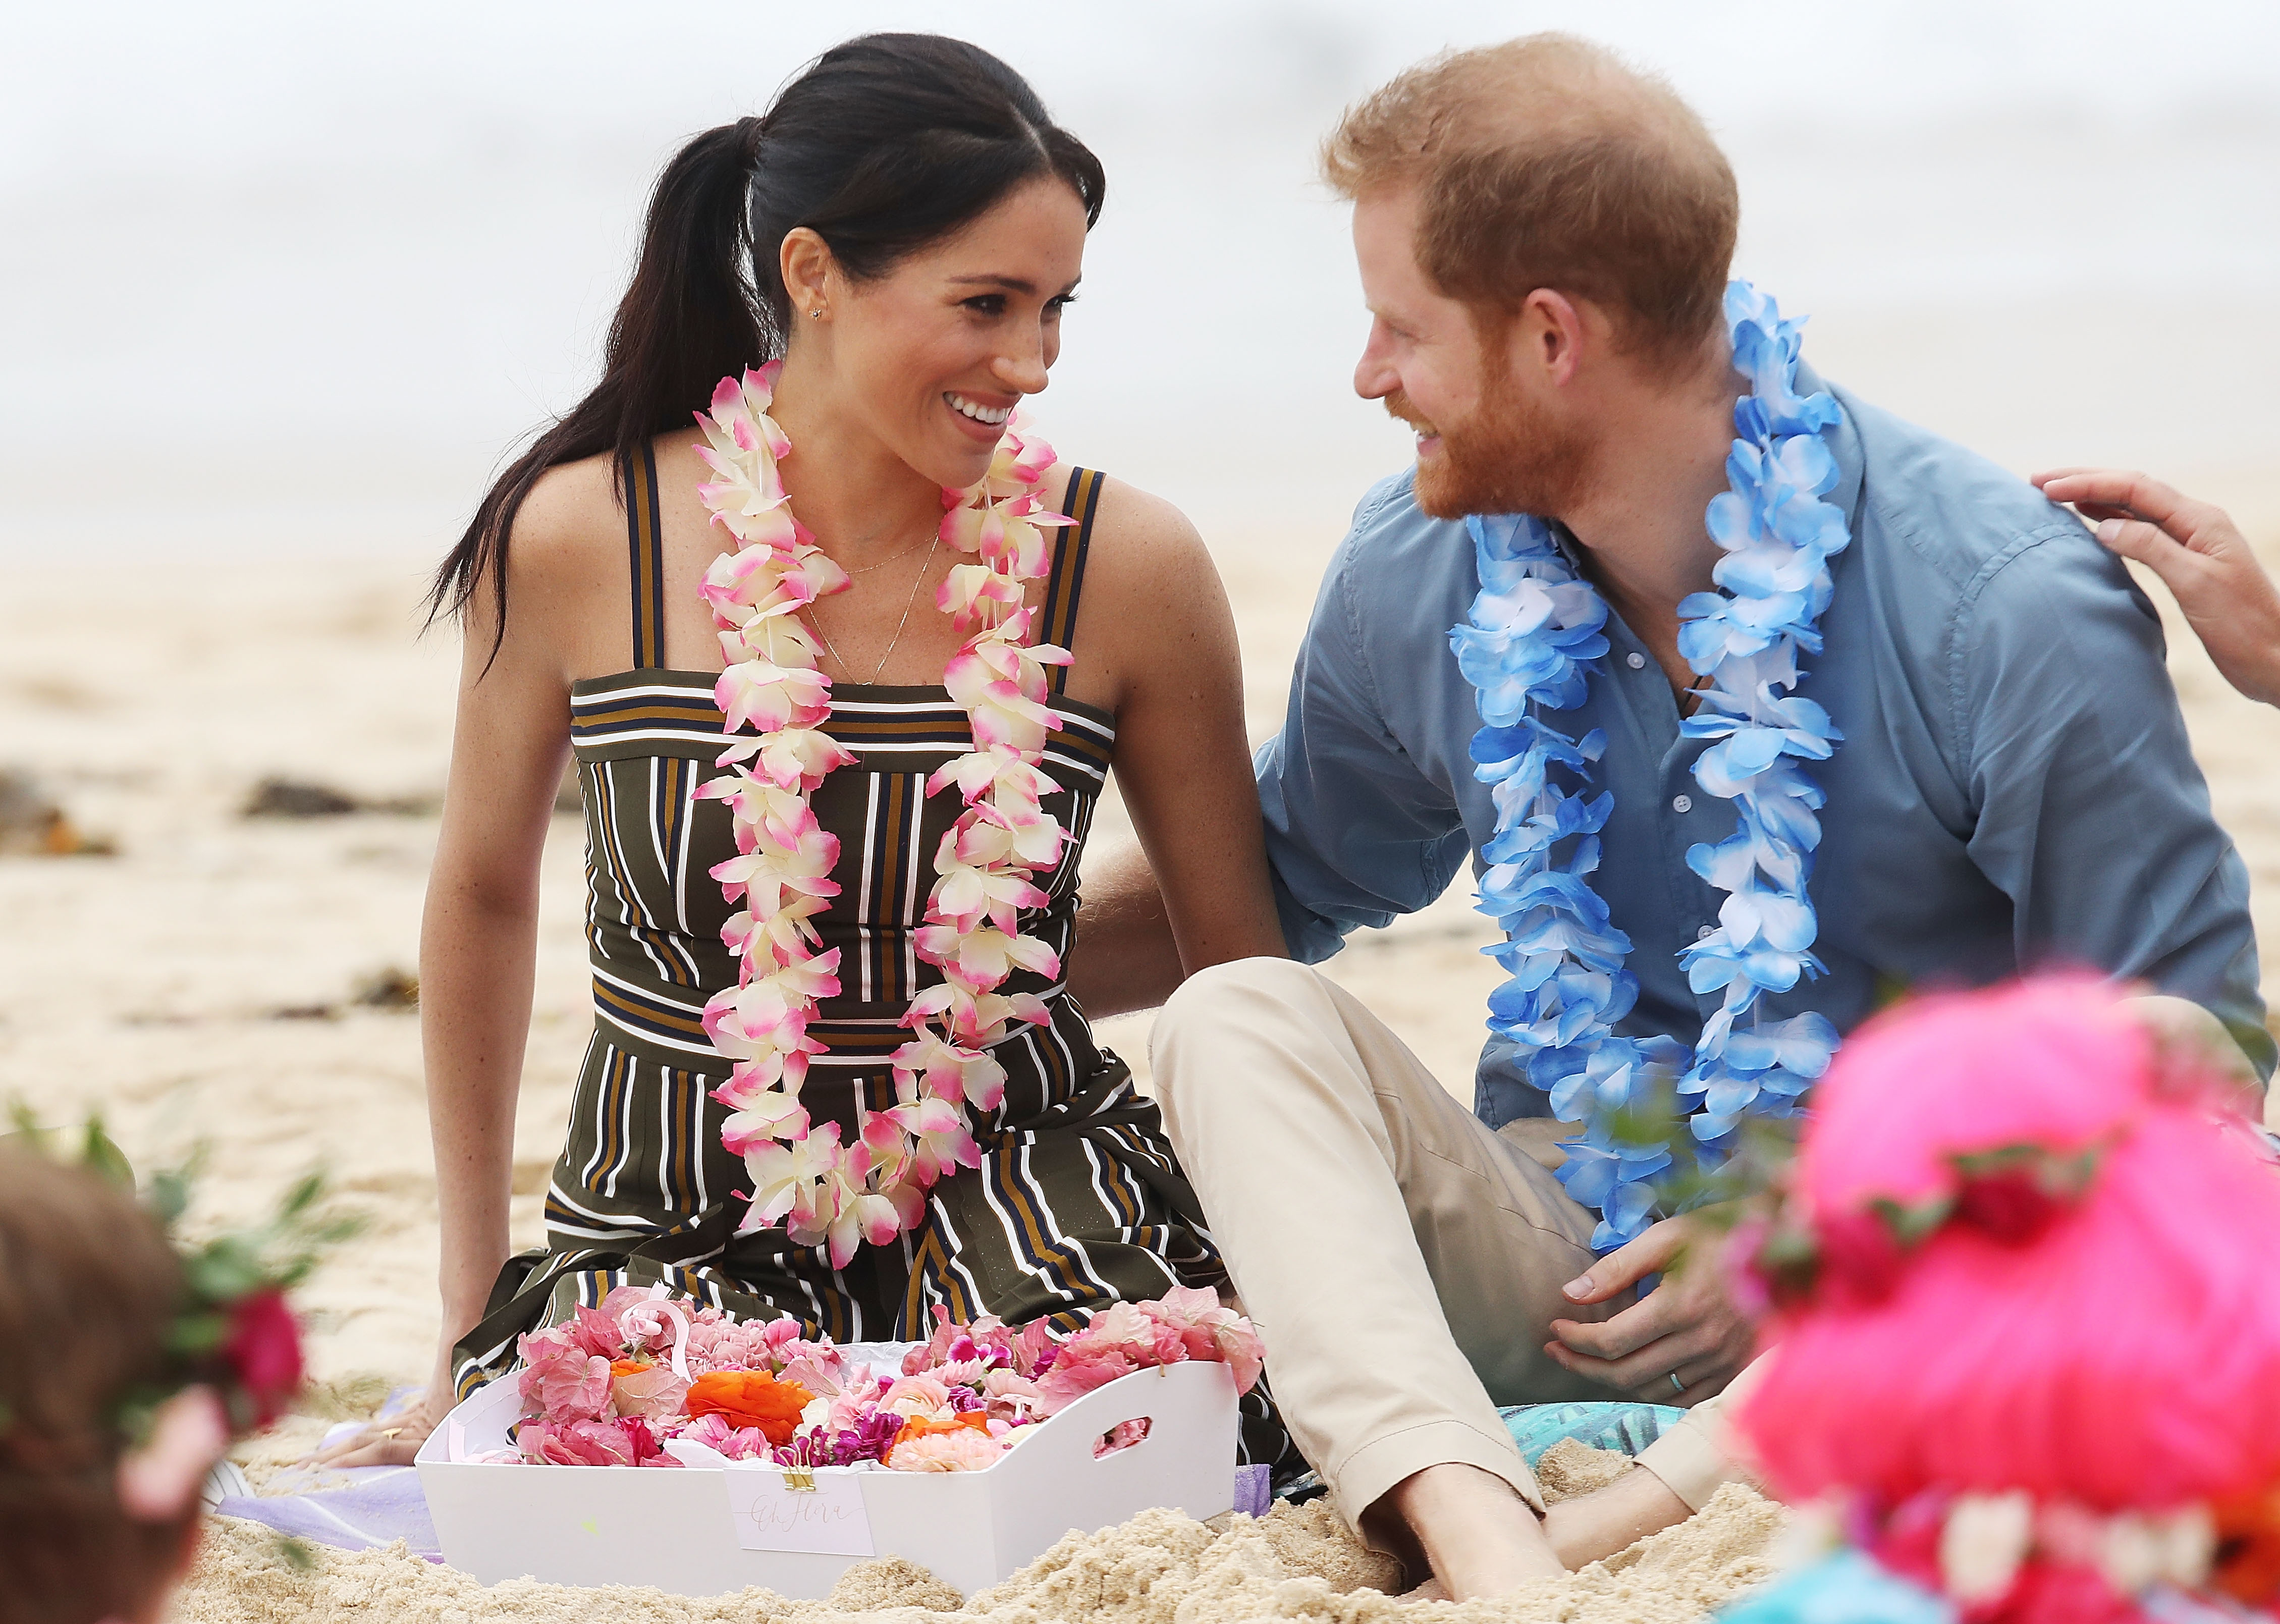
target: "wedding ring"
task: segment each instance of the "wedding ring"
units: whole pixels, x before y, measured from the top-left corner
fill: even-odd
[[[1676,1373],[1669,1373],[1668,1378],[1672,1384],[1675,1392],[1682,1395],[1685,1389],[1683,1383]]]
[[[399,1435],[404,1429],[401,1427],[381,1430],[378,1435],[385,1439],[392,1440]]]

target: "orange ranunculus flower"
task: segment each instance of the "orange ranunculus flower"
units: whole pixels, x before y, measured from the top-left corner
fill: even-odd
[[[642,1359],[620,1359],[612,1361],[611,1367],[613,1378],[633,1375],[650,1368],[654,1361]]]
[[[805,1409],[814,1398],[808,1389],[796,1382],[781,1382],[765,1371],[714,1371],[698,1375],[689,1387],[685,1400],[687,1413],[693,1419],[718,1412],[730,1427],[759,1428],[773,1445],[789,1443]]]
[[[964,1428],[972,1428],[988,1435],[987,1413],[982,1409],[958,1412],[947,1419],[933,1420],[918,1417],[906,1418],[903,1427],[897,1435],[898,1441],[913,1439],[923,1436],[950,1433]]]
[[[2237,1496],[2216,1503],[2212,1508],[2216,1527],[2217,1545],[2211,1581],[2212,1587],[2251,1606],[2268,1606],[2280,1591],[2280,1485],[2264,1491]]]

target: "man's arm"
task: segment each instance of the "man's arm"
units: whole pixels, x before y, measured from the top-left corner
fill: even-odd
[[[1957,621],[1951,697],[1976,818],[1969,850],[1976,865],[2013,901],[2014,942],[2022,966],[2079,965],[2144,983],[2210,1011],[2263,1076],[2271,1073],[2275,1047],[2264,1022],[2245,867],[2214,817],[2166,670],[2159,624],[2116,559],[2076,545],[2070,520],[1993,568]]]
[[[1094,1020],[1162,1004],[1184,978],[1184,970],[1159,887],[1143,849],[1136,843],[1118,850],[1097,874],[1086,874],[1076,923],[1075,946],[1067,961],[1067,983],[1079,1005]]]
[[[1427,523],[1401,496],[1406,486],[1390,481],[1366,498],[1323,582],[1297,659],[1282,728],[1253,757],[1269,867],[1282,930],[1290,956],[1310,964],[1332,957],[1356,927],[1379,927],[1430,903],[1464,866],[1471,848],[1450,787],[1424,774],[1398,740],[1363,646],[1365,606],[1372,601],[1370,543],[1383,527]],[[1156,882],[1142,853],[1128,849],[1087,874],[1067,974],[1079,1004],[1095,1017],[1153,1007],[1183,979]],[[1434,644],[1406,651],[1410,658],[1450,659],[1437,636]]]

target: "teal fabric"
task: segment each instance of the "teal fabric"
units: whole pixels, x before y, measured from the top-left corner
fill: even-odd
[[[1947,1600],[1887,1571],[1860,1551],[1848,1550],[1783,1576],[1765,1589],[1755,1590],[1715,1616],[1715,1624],[1956,1624],[1957,1612]]]
[[[1636,1456],[1683,1416],[1684,1410],[1673,1406],[1610,1401],[1578,1401],[1504,1407],[1500,1412],[1509,1434],[1532,1468],[1549,1447],[1564,1439],[1573,1439],[1592,1448]]]

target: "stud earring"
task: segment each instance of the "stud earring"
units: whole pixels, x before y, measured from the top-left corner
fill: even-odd
[[[808,312],[811,319],[820,319],[824,312],[821,307],[818,307]]]

